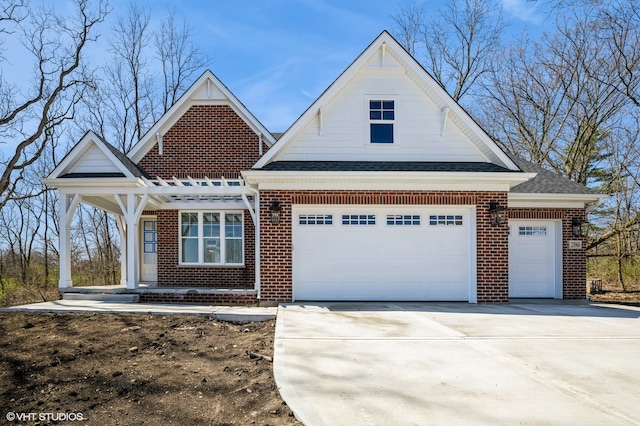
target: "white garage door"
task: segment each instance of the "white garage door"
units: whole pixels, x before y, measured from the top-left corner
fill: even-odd
[[[451,301],[468,301],[470,296],[471,259],[470,208],[454,207],[450,208],[400,207],[371,207],[333,206],[303,207],[294,207],[293,295],[295,300],[361,300],[414,301],[430,300]]]
[[[509,296],[516,298],[562,298],[559,270],[561,263],[559,258],[558,237],[560,235],[559,224],[553,221],[524,221],[510,220],[509,249]]]

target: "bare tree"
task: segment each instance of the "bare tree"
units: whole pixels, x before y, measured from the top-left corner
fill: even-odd
[[[93,76],[81,59],[87,44],[95,39],[95,27],[104,20],[107,12],[106,2],[99,0],[94,9],[87,0],[76,0],[76,16],[64,17],[55,14],[52,9],[35,9],[25,6],[20,2],[14,3],[4,2],[0,8],[5,24],[5,35],[19,38],[23,49],[22,56],[32,58],[33,64],[32,87],[28,90],[20,90],[16,85],[7,81],[4,75],[0,75],[0,139],[15,141],[16,145],[13,153],[3,160],[0,176],[0,209],[14,196],[25,169],[34,163],[40,156],[45,148],[46,142],[43,136],[48,131],[73,117],[76,106],[86,91],[93,87]]]
[[[502,39],[506,25],[503,19],[501,5],[494,0],[450,0],[435,16],[426,16],[425,7],[416,4],[398,9],[392,18],[397,29],[395,35],[409,52],[417,56],[423,52],[425,67],[456,101],[460,101],[471,90],[480,86],[480,82],[491,70],[492,65],[501,51]]]
[[[160,20],[160,25],[156,28],[151,26],[151,10],[132,2],[125,14],[118,16],[116,23],[113,27],[110,43],[111,60],[104,68],[104,82],[99,91],[94,92],[85,99],[86,121],[90,123],[92,128],[124,153],[128,152],[163,113],[167,111],[187,87],[196,72],[206,66],[209,59],[194,45],[192,31],[186,21],[179,22],[174,13],[170,13]]]
[[[167,111],[187,88],[195,74],[205,66],[209,60],[193,43],[192,31],[185,19],[179,24],[174,12],[170,12],[161,22],[160,28],[154,31],[154,40],[158,58],[162,67],[162,88],[161,92],[162,104],[162,113]]]
[[[413,3],[407,6],[399,7],[391,16],[394,27],[393,32],[402,46],[406,49],[408,53],[417,58],[417,50],[422,42],[424,34],[424,27],[427,19],[425,5],[423,4]]]
[[[510,150],[534,162],[548,166],[558,173],[584,185],[589,184],[603,157],[612,151],[607,147],[614,142],[612,132],[616,127],[636,124],[626,121],[624,112],[629,102],[612,84],[620,71],[611,58],[611,50],[599,41],[599,30],[587,16],[568,23],[564,19],[553,36],[544,36],[541,42],[527,46],[522,43],[511,49],[506,61],[493,73],[494,79],[489,91],[487,114],[483,118],[487,128]],[[593,78],[594,70],[598,70],[599,78]]]
[[[150,9],[146,6],[141,6],[131,1],[126,14],[118,16],[116,23],[112,29],[112,37],[110,43],[110,51],[114,58],[105,68],[105,76],[109,83],[107,93],[103,98],[111,112],[107,117],[108,123],[112,128],[116,138],[116,146],[125,153],[139,140],[155,119],[153,103],[154,90],[153,86],[154,78],[149,66],[148,47],[151,41],[151,35],[149,27],[150,17]]]

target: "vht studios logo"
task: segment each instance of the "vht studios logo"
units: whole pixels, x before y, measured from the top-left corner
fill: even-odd
[[[84,419],[83,413],[64,412],[52,413],[35,413],[31,412],[27,413],[21,412],[8,412],[6,415],[6,419],[11,422],[18,421],[16,422],[39,421],[59,422],[68,421],[83,421]]]

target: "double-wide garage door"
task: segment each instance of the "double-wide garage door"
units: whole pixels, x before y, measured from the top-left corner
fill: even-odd
[[[476,225],[471,223],[471,207],[443,207],[337,206],[293,206],[293,295],[295,300],[316,300],[469,301],[472,257],[471,231]]]

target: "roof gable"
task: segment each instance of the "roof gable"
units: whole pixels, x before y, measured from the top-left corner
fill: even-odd
[[[259,121],[213,73],[207,69],[178,100],[154,125],[128,153],[133,162],[138,163],[149,151],[155,144],[161,142],[163,134],[172,127],[189,108],[194,105],[229,105],[242,120],[269,146],[275,143],[274,137]]]
[[[52,179],[70,177],[124,177],[131,178],[144,176],[144,173],[128,158],[93,132],[89,131],[82,138],[63,159],[47,178]]]
[[[364,51],[298,119],[253,168],[261,168],[273,161],[381,161],[382,157],[389,161],[472,162],[487,162],[514,171],[519,170],[517,166],[475,122],[388,32],[384,31]],[[394,130],[404,131],[403,142],[389,146],[367,144],[368,112],[365,108],[368,95],[396,98],[397,120]]]

